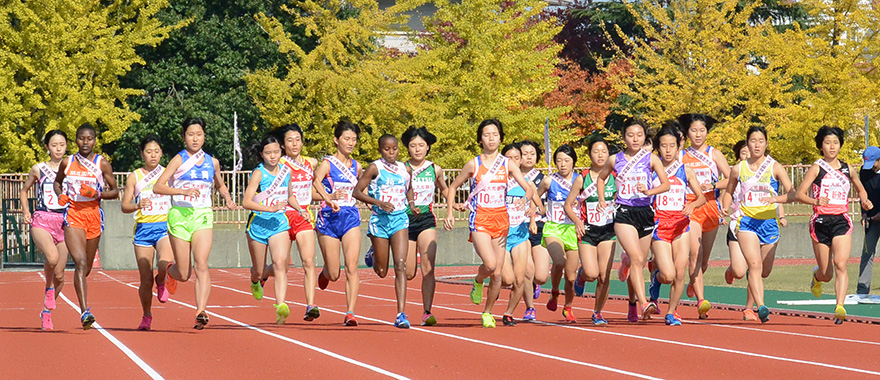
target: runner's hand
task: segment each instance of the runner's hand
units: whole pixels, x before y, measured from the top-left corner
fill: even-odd
[[[334,201],[332,200],[324,202],[331,208],[332,212],[334,212],[335,213],[340,211],[340,206]]]
[[[578,237],[582,237],[585,233],[586,232],[584,223],[581,220],[577,219],[579,220],[574,220],[576,232]]]
[[[71,201],[69,196],[65,194],[63,194],[58,196],[58,201],[59,205],[63,206],[67,206],[70,202]]]
[[[693,202],[689,202],[689,203],[685,205],[681,212],[684,216],[689,216],[693,213],[694,209],[694,205]]]
[[[778,219],[781,226],[782,227],[784,228],[787,227],[788,223],[786,218],[782,217],[779,219]]]
[[[458,203],[460,204],[455,204],[453,207],[453,209],[457,211],[464,212],[468,211],[468,210],[465,204],[464,204]]]
[[[97,190],[91,187],[86,184],[82,184],[80,190],[80,195],[85,196],[83,197],[93,198],[97,196],[99,194]]]
[[[189,197],[194,199],[199,197],[200,196],[200,192],[198,189],[194,188],[184,189],[184,196]]]
[[[707,192],[714,189],[715,186],[711,183],[704,183],[700,185],[700,187],[703,192]]]
[[[599,200],[598,203],[597,208],[597,212],[601,214],[601,213],[605,213],[604,212],[607,207],[607,206],[604,200]]]
[[[830,203],[830,199],[826,197],[819,197],[817,201],[817,206],[826,206]]]
[[[147,208],[151,205],[152,202],[148,199],[144,198],[143,200],[142,198],[138,204],[138,208],[140,209],[144,209]]]
[[[641,182],[636,185],[636,190],[641,193],[646,194],[646,193],[648,190],[647,186],[643,183],[642,184]]]
[[[450,213],[449,212],[444,220],[444,226],[447,231],[451,231],[455,224],[454,217],[451,212]]]
[[[32,215],[28,212],[24,212],[22,216],[23,220],[23,223],[28,225],[31,224],[32,220]]]
[[[389,202],[380,201],[378,205],[384,211],[389,213],[394,211],[394,205]]]

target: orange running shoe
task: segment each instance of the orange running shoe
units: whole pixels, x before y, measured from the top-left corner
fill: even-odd
[[[177,290],[178,285],[177,281],[170,276],[168,271],[173,264],[174,266],[174,262],[169,262],[166,267],[165,286],[166,290],[171,294],[175,294]]]
[[[759,319],[758,317],[752,309],[745,309],[743,312],[743,320],[746,321],[758,321]]]
[[[577,320],[573,314],[572,308],[570,307],[564,307],[562,313],[567,323],[577,323]]]

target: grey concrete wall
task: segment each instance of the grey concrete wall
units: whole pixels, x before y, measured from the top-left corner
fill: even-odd
[[[100,255],[102,267],[109,270],[136,268],[132,242],[132,234],[135,222],[132,215],[121,213],[119,201],[102,202],[105,214],[105,229],[100,245]],[[229,225],[217,224],[214,230],[213,247],[209,263],[214,268],[250,267],[251,262],[245,238],[244,225]],[[451,231],[438,228],[438,244],[437,265],[464,265],[477,264],[481,262],[468,241],[468,232],[464,221],[458,221],[456,228]],[[813,258],[811,240],[806,223],[792,223],[781,231],[780,243],[777,252],[777,258]],[[713,260],[724,260],[729,259],[725,236],[727,226],[717,230],[717,236],[711,258]],[[863,241],[863,230],[858,224],[853,233],[853,257],[858,257]],[[298,268],[302,265],[295,244],[291,254],[291,263]],[[365,235],[367,230],[365,224],[362,228],[362,252],[366,251],[370,244]],[[323,259],[319,251],[316,256],[317,266],[323,266]],[[363,266],[363,253],[360,260]]]

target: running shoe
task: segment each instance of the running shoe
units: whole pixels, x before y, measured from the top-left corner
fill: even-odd
[[[631,263],[628,254],[625,252],[621,252],[621,263],[618,269],[618,279],[622,282],[626,282],[629,276],[630,267]]]
[[[374,254],[373,246],[371,245],[365,255],[365,265],[370,268],[374,267],[373,266],[373,252]]]
[[[546,305],[546,308],[551,311],[556,311],[558,308],[558,301],[559,291],[557,290],[553,290],[555,291],[551,291],[551,297],[548,301]]]
[[[328,286],[330,281],[328,277],[326,277],[324,273],[324,269],[322,269],[322,271],[318,276],[318,285],[321,290],[325,290]]]
[[[678,313],[677,310],[673,311],[673,316],[680,321],[682,321],[683,320],[679,313]]]
[[[843,305],[837,305],[834,312],[834,324],[838,325],[842,324],[845,320],[847,316],[847,313]]]
[[[47,288],[45,291],[44,307],[48,310],[53,310],[56,308],[55,295],[55,289],[53,288]]]
[[[83,330],[87,330],[91,329],[96,320],[95,316],[90,312],[90,308],[87,308],[85,312],[82,313],[81,318],[81,319]]]
[[[634,303],[629,303],[628,308],[627,318],[628,322],[630,322],[634,323],[639,321],[637,305]]]
[[[584,268],[580,267],[577,272],[577,277],[573,284],[576,296],[583,296],[585,290],[586,282],[582,275],[583,269]]]
[[[405,313],[399,313],[396,318],[394,322],[394,326],[398,328],[405,329],[409,329],[410,327],[410,323]]]
[[[534,308],[527,308],[524,315],[523,320],[528,322],[532,322],[536,321],[536,309]]]
[[[201,330],[209,323],[209,319],[208,316],[205,311],[201,311],[196,317],[196,324],[194,325],[194,329]]]
[[[350,326],[353,327],[358,326],[358,322],[353,312],[350,311],[346,313],[343,324],[346,326]]]
[[[656,307],[653,303],[649,302],[648,302],[643,306],[642,307],[641,320],[649,320],[656,309]]]
[[[601,314],[602,313],[598,313],[594,312],[591,318],[592,324],[595,326],[606,326],[608,323]]]
[[[251,286],[251,292],[253,296],[256,300],[261,300],[263,297],[263,288],[261,284],[259,283],[252,283]]]
[[[677,319],[674,315],[675,314],[667,314],[665,317],[665,324],[668,326],[681,326],[682,324],[681,320]]]
[[[166,267],[165,286],[169,293],[172,294],[176,294],[177,289],[178,285],[178,282],[170,276],[168,271],[170,268],[174,263],[175,262],[169,262]]]
[[[813,296],[817,298],[821,297],[823,289],[823,285],[822,282],[816,279],[816,274],[819,268],[816,266],[813,271],[811,277],[811,284],[810,288]]]
[[[654,311],[652,314],[660,315],[661,314],[659,304],[660,303],[656,300],[649,301],[654,304]]]
[[[711,305],[709,301],[708,301],[704,299],[698,302],[698,309],[699,319],[707,319],[708,317],[708,313],[711,309]]]
[[[688,283],[686,289],[686,293],[689,298],[694,298],[695,296],[695,291],[694,287],[692,283]]]
[[[304,317],[303,320],[306,321],[312,321],[320,317],[320,311],[318,307],[313,305],[311,306],[307,306],[306,312]]]
[[[538,299],[541,293],[541,287],[536,284],[533,281],[533,290],[534,292],[533,299]]]
[[[142,331],[149,331],[151,328],[152,317],[150,316],[143,316],[140,324],[137,328],[137,330]]]
[[[513,316],[504,314],[506,315],[503,315],[502,322],[504,326],[516,326],[516,322],[513,317]]]
[[[276,309],[276,324],[282,325],[285,323],[286,319],[290,314],[289,306],[285,303],[280,303],[282,304],[273,305]]]
[[[658,279],[659,271],[660,270],[656,269],[651,272],[650,280],[650,284],[648,288],[650,300],[654,302],[659,299],[660,293],[661,284]]]
[[[481,316],[481,318],[482,324],[484,328],[495,328],[496,326],[496,321],[492,315],[488,312],[483,312]]]
[[[733,284],[735,279],[732,272],[730,267],[729,267],[725,270],[724,277],[727,284],[731,285]]]
[[[156,285],[156,289],[157,299],[160,303],[165,303],[169,300],[170,295],[167,288],[164,284],[159,284],[158,280],[158,276],[157,274],[155,281]]]
[[[760,320],[763,323],[767,323],[765,322],[769,321],[769,316],[770,312],[768,308],[764,305],[763,305],[758,308],[758,316]]]
[[[435,316],[431,313],[426,311],[423,315],[421,325],[424,326],[433,326],[437,324],[437,320]]]
[[[562,313],[567,323],[577,323],[577,319],[576,318],[573,314],[572,308],[570,307],[564,307]]]
[[[54,326],[51,319],[51,312],[48,310],[43,310],[40,315],[41,319],[41,329],[44,330],[53,330]]]
[[[481,303],[483,294],[483,290],[484,284],[481,282],[477,282],[475,277],[472,284],[472,288],[470,294],[470,298],[471,302],[477,305]]]
[[[759,321],[758,317],[752,309],[745,309],[743,312],[743,320],[746,321]]]

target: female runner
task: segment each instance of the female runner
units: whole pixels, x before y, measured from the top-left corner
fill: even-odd
[[[397,160],[399,150],[397,138],[389,134],[383,134],[378,141],[379,152],[382,158],[371,163],[360,177],[353,194],[356,199],[373,206],[369,224],[370,237],[374,251],[374,270],[381,279],[387,275],[389,263],[389,248],[393,256],[395,276],[395,291],[397,299],[397,313],[394,323],[395,327],[406,329],[410,327],[410,323],[405,313],[407,280],[407,259],[409,218],[406,213],[407,204],[413,204],[413,195],[410,185],[410,174],[404,164]],[[363,193],[369,185],[368,194]],[[417,208],[414,213],[420,213]]]
[[[172,158],[165,170],[154,185],[154,193],[172,196],[172,206],[168,213],[168,229],[175,261],[167,264],[166,286],[171,294],[176,293],[177,281],[187,282],[195,270],[196,321],[195,329],[201,330],[210,322],[206,311],[211,285],[208,263],[213,239],[213,207],[212,193],[215,187],[226,202],[229,209],[237,207],[221,177],[219,161],[202,150],[206,137],[205,122],[198,118],[190,118],[183,121],[181,125],[185,148]]]
[[[740,197],[739,216],[734,222],[737,239],[747,264],[748,272],[761,274],[761,276],[748,276],[749,290],[758,306],[758,316],[762,323],[769,321],[769,310],[764,304],[763,277],[767,277],[772,266],[764,263],[773,261],[779,236],[779,227],[776,208],[774,204],[786,201],[792,185],[783,166],[775,164],[775,160],[764,154],[767,147],[767,137],[765,129],[759,126],[750,127],[747,133],[747,145],[750,150],[750,157],[732,168],[727,190],[723,197],[722,214],[727,214],[733,199],[732,195],[738,186]],[[731,266],[733,277],[740,278],[746,274],[733,271],[738,269]]]
[[[255,152],[261,157],[262,163],[252,172],[242,200],[243,207],[252,211],[248,219],[246,235],[252,263],[251,274],[251,292],[255,299],[260,300],[263,296],[263,285],[264,271],[271,271],[274,278],[276,324],[283,324],[290,313],[289,307],[285,302],[287,286],[287,274],[291,244],[289,237],[290,224],[285,212],[288,203],[291,172],[290,167],[280,163],[282,152],[280,140],[275,136],[270,134],[262,139],[255,148]],[[271,255],[272,266],[267,267],[266,263],[267,248]]]
[[[532,198],[533,192],[518,167],[509,165],[508,159],[500,154],[499,148],[504,136],[503,127],[500,121],[488,118],[480,123],[477,130],[477,142],[482,146],[482,154],[469,161],[447,189],[447,214],[444,222],[446,230],[451,230],[454,226],[453,208],[462,211],[466,209],[461,206],[454,206],[455,190],[467,180],[471,178],[471,192],[465,203],[470,210],[469,223],[470,236],[477,254],[483,261],[474,280],[470,296],[473,303],[479,304],[482,299],[484,280],[490,277],[490,285],[484,310],[481,317],[483,327],[494,328],[496,323],[491,311],[500,292],[502,271],[509,223],[505,200],[508,181],[512,178],[521,186],[526,189],[526,198]]]
[[[317,280],[315,265],[315,234],[309,207],[313,199],[317,195],[313,187],[313,168],[317,167],[317,160],[302,155],[303,141],[303,132],[298,124],[287,124],[273,132],[282,143],[285,155],[280,162],[290,168],[289,197],[285,214],[289,223],[288,235],[291,242],[296,241],[297,249],[301,258],[304,274],[303,282],[306,304],[305,321],[312,321],[320,317],[320,311],[314,300]],[[268,270],[265,276],[272,276],[275,270]]]
[[[715,241],[720,220],[720,206],[717,200],[720,189],[725,189],[730,172],[730,168],[722,152],[706,144],[706,137],[716,122],[715,118],[702,114],[685,114],[678,118],[679,124],[691,145],[679,154],[679,160],[696,173],[700,188],[706,199],[706,204],[696,209],[690,217],[691,240],[690,247],[688,296],[697,298],[699,319],[707,319],[711,305],[705,298],[703,282],[703,274],[708,268],[710,254]],[[688,202],[693,202],[696,198],[695,194],[689,187],[686,189]]]
[[[568,145],[561,145],[554,153],[553,158],[558,172],[544,178],[537,190],[539,197],[547,193],[547,221],[544,226],[542,244],[548,251],[553,259],[554,267],[551,277],[561,276],[555,268],[555,263],[564,263],[565,285],[565,306],[562,313],[566,321],[570,323],[577,323],[571,307],[575,295],[573,285],[576,279],[578,270],[578,238],[573,220],[565,213],[564,204],[573,186],[572,182],[580,176],[573,170],[577,160],[577,156],[574,150]],[[558,290],[555,279],[551,293],[553,298],[557,296]],[[580,219],[580,210],[574,210],[576,219]]]
[[[613,262],[616,239],[613,223],[614,214],[613,207],[608,207],[602,214],[597,211],[598,199],[595,179],[605,165],[609,155],[608,143],[601,136],[589,142],[588,151],[591,161],[591,167],[573,181],[572,188],[578,190],[569,193],[564,206],[567,215],[574,223],[577,236],[581,236],[578,248],[578,253],[582,266],[574,286],[576,294],[583,295],[586,280],[590,282],[597,280],[595,306],[591,320],[594,325],[601,326],[607,325],[607,321],[601,314],[609,295],[610,274]],[[604,199],[608,204],[614,200],[616,189],[614,177],[610,177],[605,185]],[[575,211],[575,206],[585,211],[586,224]]]
[[[37,164],[32,167],[23,185],[20,194],[23,222],[31,226],[31,236],[36,247],[45,257],[44,265],[45,289],[43,306],[41,314],[41,329],[51,331],[54,327],[51,317],[51,312],[56,306],[56,299],[64,286],[64,273],[68,255],[68,251],[64,241],[63,221],[65,208],[58,203],[58,196],[54,193],[53,184],[60,164],[66,153],[67,145],[67,136],[62,130],[54,130],[47,133],[42,142],[49,155],[49,161]],[[30,212],[28,198],[31,187],[37,183],[35,208],[33,216]]]
[[[317,220],[318,240],[324,260],[324,268],[318,276],[318,284],[321,289],[326,289],[330,281],[338,281],[340,274],[340,264],[339,255],[341,242],[346,274],[346,294],[347,312],[342,323],[346,326],[357,326],[358,322],[354,313],[359,287],[359,279],[357,271],[358,259],[361,240],[360,217],[352,193],[363,168],[350,156],[357,142],[360,130],[358,126],[346,121],[339,121],[335,127],[334,140],[337,150],[335,154],[324,158],[314,173],[313,184],[323,202]]]
[[[434,273],[437,245],[436,218],[433,208],[435,189],[439,189],[439,193],[445,195],[447,190],[443,169],[438,165],[426,159],[431,147],[437,141],[436,137],[423,127],[417,128],[411,127],[405,131],[402,137],[403,144],[407,147],[410,158],[406,163],[407,169],[411,176],[411,185],[414,195],[414,204],[407,207],[407,212],[409,219],[408,237],[409,241],[406,266],[407,270],[407,280],[413,280],[420,266],[422,275],[422,283],[421,287],[424,310],[422,321],[422,326],[431,326],[437,324],[437,319],[432,313],[432,307],[436,282]],[[415,262],[417,253],[421,258],[419,263]]]
[[[678,160],[680,145],[683,137],[677,125],[662,127],[654,139],[654,144],[660,156],[670,183],[670,190],[657,195],[654,200],[655,218],[655,227],[653,235],[652,248],[655,270],[651,275],[658,283],[671,284],[668,309],[665,318],[666,325],[681,326],[681,320],[674,315],[683,291],[687,271],[690,240],[689,236],[690,222],[689,216],[707,202],[702,192],[699,180],[693,169],[684,165]],[[696,198],[691,202],[686,195],[685,188],[690,188]]]
[[[797,190],[797,201],[813,205],[813,214],[810,221],[810,232],[813,242],[813,249],[818,265],[813,271],[811,282],[811,293],[817,298],[822,295],[822,282],[829,282],[836,276],[835,288],[836,306],[834,313],[834,324],[842,324],[846,318],[846,311],[843,305],[845,300],[848,283],[847,264],[852,246],[851,235],[853,224],[848,214],[848,201],[851,184],[855,189],[864,210],[871,210],[873,206],[864,187],[852,167],[838,158],[843,141],[843,130],[837,127],[822,126],[815,135],[815,142],[823,157],[815,162],[806,172],[803,181]]]
[[[164,195],[159,195],[153,192],[155,184],[164,170],[160,163],[163,154],[159,137],[155,134],[149,134],[142,139],[139,148],[145,165],[128,175],[123,196],[121,208],[124,213],[136,212],[136,224],[133,235],[133,244],[140,277],[139,296],[143,312],[142,320],[137,330],[150,331],[152,320],[151,305],[153,284],[155,281],[157,298],[162,303],[168,302],[169,292],[165,285],[167,264],[173,260],[170,242],[168,238],[167,215],[171,205],[171,197]],[[154,278],[153,272],[154,262],[154,251],[158,261],[156,266],[158,270]]]
[[[546,248],[541,245],[543,238],[543,232],[546,195],[537,201],[538,212],[535,217],[537,229],[535,233],[530,233],[529,240],[531,247],[531,253],[528,259],[528,265],[526,269],[524,285],[524,292],[531,288],[534,294],[525,295],[524,302],[527,307],[523,319],[527,321],[536,321],[536,312],[533,301],[539,298],[542,285],[548,281],[550,273],[550,256]],[[535,190],[544,179],[544,174],[535,168],[541,157],[540,147],[535,141],[523,140],[520,147],[521,157],[520,169],[528,181],[533,183]],[[551,297],[547,304],[547,308],[551,311],[557,311],[557,297]]]
[[[645,123],[636,119],[630,119],[625,123],[624,132],[625,151],[620,152],[610,158],[596,179],[598,198],[597,212],[603,213],[608,206],[605,200],[605,184],[608,177],[614,172],[618,190],[616,198],[617,208],[614,220],[614,231],[624,251],[621,260],[623,278],[628,278],[628,288],[630,296],[628,318],[629,322],[637,322],[639,317],[637,308],[641,310],[641,319],[647,319],[656,309],[656,304],[646,301],[643,274],[654,226],[654,213],[651,206],[652,196],[669,190],[670,184],[661,160],[643,147],[647,130]],[[649,179],[655,174],[660,183],[655,188]]]
[[[502,271],[502,284],[512,286],[509,296],[508,306],[503,316],[502,321],[505,326],[516,326],[513,314],[521,298],[529,299],[532,292],[523,287],[524,278],[530,252],[530,248],[528,243],[530,232],[536,232],[537,228],[534,217],[535,209],[530,200],[525,198],[526,190],[514,181],[509,181],[506,202],[510,224],[505,249],[509,254],[505,255]],[[502,150],[502,154],[510,160],[511,164],[519,166],[521,159],[521,143],[512,143],[505,146]]]
[[[75,264],[74,283],[81,311],[81,322],[84,330],[90,329],[96,319],[90,311],[87,300],[88,288],[86,280],[92,268],[103,229],[103,211],[100,207],[100,199],[115,199],[118,194],[117,184],[110,163],[94,152],[97,136],[95,128],[89,124],[84,124],[77,128],[76,137],[78,152],[60,163],[53,187],[61,206],[69,205],[64,215],[64,241]]]
[[[725,271],[725,281],[731,285],[738,278],[734,276],[734,273],[747,273],[747,265],[738,242],[734,233],[736,223],[729,223],[727,230],[727,241],[730,257],[730,265]],[[747,300],[745,309],[743,311],[743,321],[758,321],[759,319],[757,315],[753,309],[754,305],[754,299],[750,290],[747,288]],[[734,145],[733,151],[737,152],[738,161],[745,161],[750,155],[746,140],[741,140]],[[783,204],[777,204],[777,218],[781,227],[785,228],[787,225]],[[770,260],[765,259],[764,264],[764,278],[767,277],[772,269],[773,261],[771,257]],[[733,210],[739,210],[739,186],[736,191],[732,196],[734,201]],[[739,215],[735,214],[730,216],[732,220],[738,219]],[[730,269],[735,266],[739,269],[736,270]]]

